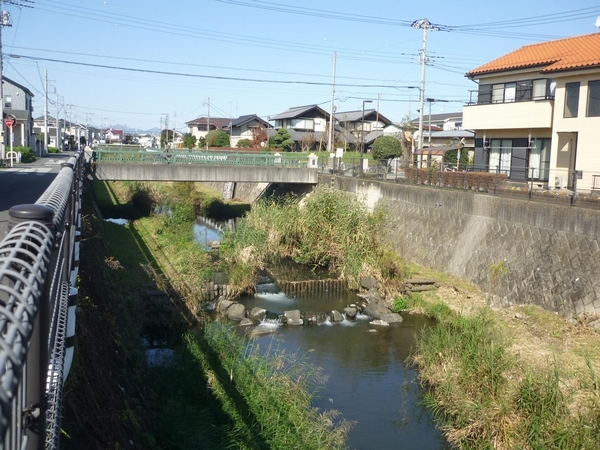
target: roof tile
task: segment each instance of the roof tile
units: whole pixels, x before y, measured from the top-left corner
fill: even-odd
[[[544,73],[573,69],[586,68],[600,66],[600,33],[586,35],[524,46],[519,49],[494,60],[468,72],[467,76],[472,77],[482,74],[530,67],[545,66],[539,70]]]

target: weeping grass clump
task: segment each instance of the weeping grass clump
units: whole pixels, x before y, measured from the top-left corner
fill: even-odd
[[[254,341],[246,341],[222,324],[214,323],[206,326],[201,333],[187,335],[184,340],[186,364],[178,364],[186,369],[181,374],[190,378],[191,385],[179,381],[170,386],[169,395],[177,405],[186,404],[185,410],[176,410],[167,404],[163,410],[165,417],[163,433],[174,444],[171,448],[298,449],[316,450],[343,449],[347,433],[351,427],[348,422],[340,420],[334,425],[337,415],[336,411],[320,412],[311,407],[311,403],[323,381],[319,370],[310,365],[301,357],[286,354],[275,349],[260,349]],[[190,424],[184,427],[180,424],[169,430],[169,423],[177,424],[180,420]],[[204,435],[203,430],[212,428],[221,432]],[[219,411],[216,415],[205,409],[206,404],[212,404],[211,411]],[[176,375],[167,369],[163,376]],[[176,387],[186,385],[183,391]],[[171,434],[176,430],[181,436]]]
[[[382,240],[385,215],[381,211],[369,212],[359,200],[345,192],[321,187],[302,200],[290,196],[283,199],[269,199],[258,202],[239,225],[236,233],[226,235],[221,244],[222,260],[234,280],[253,282],[251,277],[268,264],[282,258],[289,258],[297,263],[319,268],[326,268],[333,274],[346,281],[350,289],[357,289],[359,279],[364,276],[373,276],[380,280],[401,275],[401,262],[384,245]],[[245,276],[235,275],[238,271]]]

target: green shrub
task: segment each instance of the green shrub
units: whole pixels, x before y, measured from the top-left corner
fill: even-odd
[[[32,162],[36,160],[36,157],[33,151],[30,147],[25,147],[17,146],[19,147],[14,147],[13,150],[14,151],[21,154],[21,162],[24,163],[28,163]]]
[[[49,145],[48,149],[48,153],[52,153],[53,154],[58,153],[60,152],[58,148],[56,147],[50,147]]]
[[[240,140],[239,140],[236,146],[236,147],[241,148],[248,148],[252,147],[252,141],[248,139],[242,139]]]

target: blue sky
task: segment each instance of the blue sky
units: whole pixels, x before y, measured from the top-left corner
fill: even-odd
[[[305,0],[301,2],[266,0],[173,0],[169,2],[149,0],[3,0],[1,9],[10,12],[12,27],[2,27],[3,74],[29,88],[34,94],[34,116],[44,115],[44,71],[48,71],[49,114],[55,116],[57,94],[61,117],[97,126],[124,125],[142,130],[161,126],[168,114],[169,126],[186,132],[185,122],[208,113],[209,98],[211,117],[225,117],[255,114],[267,118],[294,106],[318,104],[328,112],[331,108],[334,51],[336,55],[336,111],[360,110],[364,99],[374,101],[365,108],[379,108],[380,113],[397,123],[407,115],[417,116],[421,70],[419,57],[424,33],[410,24],[425,18],[440,29],[428,33],[425,97],[437,100],[430,105],[432,113],[459,111],[477,86],[464,76],[465,72],[524,45],[600,31],[594,26],[600,7],[587,0],[560,1],[554,0],[509,0],[494,3],[458,1],[400,2],[396,0],[361,1]],[[14,3],[32,6],[19,8]]]

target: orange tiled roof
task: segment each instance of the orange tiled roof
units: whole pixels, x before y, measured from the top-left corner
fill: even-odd
[[[541,73],[600,66],[600,33],[596,33],[536,44],[528,45],[485,64],[468,72],[466,76],[471,77],[481,74],[538,66],[545,66],[540,71]]]

